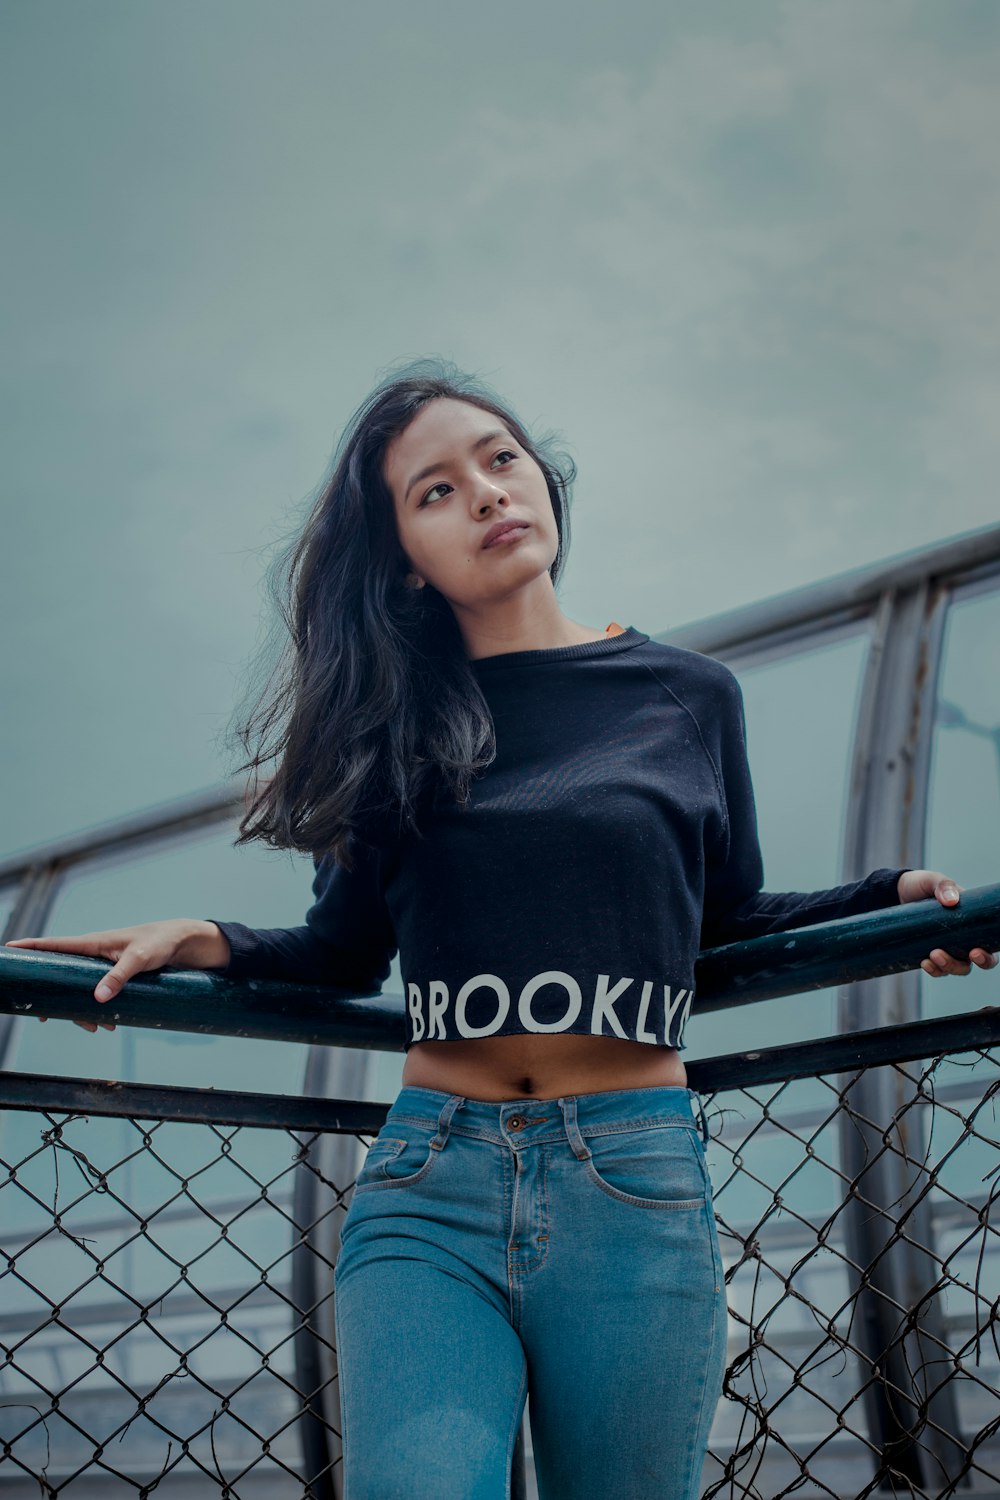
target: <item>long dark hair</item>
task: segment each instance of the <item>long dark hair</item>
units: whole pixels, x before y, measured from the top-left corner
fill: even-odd
[[[452,362],[433,357],[409,363],[382,379],[349,419],[305,526],[284,544],[266,571],[266,588],[280,616],[260,655],[273,658],[276,637],[284,646],[250,712],[238,708],[234,731],[248,757],[236,770],[253,772],[235,846],[257,839],[274,848],[329,855],[351,869],[351,841],[386,816],[415,829],[423,799],[443,783],[464,804],[473,776],[492,762],[496,752],[492,717],[466,655],[458,624],[447,600],[428,582],[421,588],[406,587],[407,559],[398,539],[393,500],[382,474],[384,450],[430,400],[443,397],[466,401],[498,416],[545,474],[559,536],[558,552],[548,572],[557,585],[569,546],[569,508],[576,467],[569,455],[554,450],[552,434],[534,439],[512,410],[480,377],[463,373]],[[260,770],[274,761],[276,769],[262,783]]]

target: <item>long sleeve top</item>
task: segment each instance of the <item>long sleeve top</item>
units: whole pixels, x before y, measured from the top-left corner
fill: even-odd
[[[351,872],[328,856],[314,860],[313,902],[301,927],[263,930],[213,918],[231,946],[226,975],[345,987],[360,994],[380,990],[398,951],[405,995],[405,1048],[423,1040],[550,1032],[614,1036],[684,1050],[683,1032],[695,998],[694,964],[700,949],[898,904],[897,882],[904,869],[880,868],[852,883],[809,892],[765,892],[741,688],[732,670],[708,655],[658,642],[632,626],[596,641],[473,659],[470,663],[490,708],[496,732],[497,758],[472,783],[470,802],[462,807],[443,789],[435,793],[415,833],[383,821],[355,839]]]

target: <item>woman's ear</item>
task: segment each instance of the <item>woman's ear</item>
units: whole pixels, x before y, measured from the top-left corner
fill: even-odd
[[[416,574],[411,572],[406,575],[404,582],[405,586],[415,589],[425,587],[425,581]]]

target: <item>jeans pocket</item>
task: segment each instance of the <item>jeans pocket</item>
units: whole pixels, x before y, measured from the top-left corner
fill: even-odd
[[[435,1126],[402,1125],[395,1121],[387,1125],[368,1149],[366,1156],[355,1182],[355,1192],[406,1186],[424,1179],[430,1171],[441,1151],[432,1148],[430,1143],[435,1131]]]
[[[704,1209],[710,1186],[704,1154],[695,1127],[655,1124],[589,1137],[585,1141],[591,1154],[582,1162],[592,1182],[609,1196],[642,1207],[658,1209]]]

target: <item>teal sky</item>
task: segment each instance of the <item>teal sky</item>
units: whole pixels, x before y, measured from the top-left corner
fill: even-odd
[[[3,716],[3,854],[217,783],[229,773],[216,747],[258,632],[268,551],[303,519],[347,416],[393,362],[438,353],[484,375],[536,430],[556,428],[579,465],[563,605],[570,617],[600,629],[612,618],[655,632],[995,521],[1000,453],[997,266],[1000,235],[1000,6],[989,0],[814,0],[624,4],[319,3],[315,0],[5,0],[0,9],[4,280]]]

